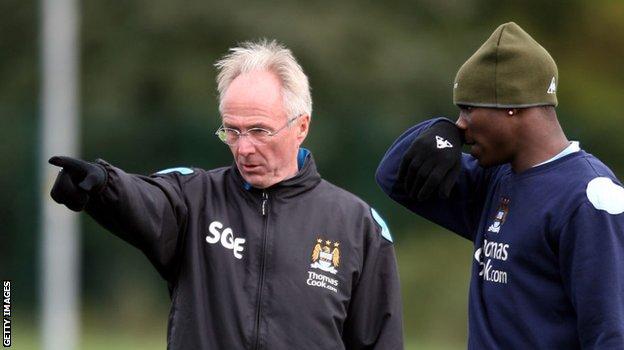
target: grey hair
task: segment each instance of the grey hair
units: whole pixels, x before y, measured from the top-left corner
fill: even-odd
[[[312,102],[308,79],[290,50],[283,45],[274,40],[261,39],[255,42],[250,41],[244,42],[237,47],[231,48],[223,58],[215,63],[218,72],[217,79],[217,85],[219,96],[219,110],[222,111],[223,96],[233,80],[240,75],[259,70],[265,70],[275,73],[281,81],[283,102],[289,119],[303,115],[311,116],[312,108]]]

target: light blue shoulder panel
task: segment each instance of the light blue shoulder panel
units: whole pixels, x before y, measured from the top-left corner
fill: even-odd
[[[390,242],[394,242],[389,229],[386,223],[383,219],[377,212],[376,210],[371,207],[371,212],[374,219],[381,228],[382,230],[381,235],[382,233],[383,239],[384,238]]]
[[[183,167],[173,167],[175,168],[170,168],[159,171],[155,174],[163,175],[161,174],[166,174],[174,172],[177,172],[183,175],[188,175],[193,173],[194,172],[191,168]]]

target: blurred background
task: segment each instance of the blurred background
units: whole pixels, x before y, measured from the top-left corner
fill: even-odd
[[[624,2],[620,0],[507,2],[498,0],[275,1],[202,1],[138,0],[116,1],[87,0],[78,2],[78,38],[79,156],[89,160],[102,158],[130,172],[145,174],[173,166],[217,167],[230,164],[232,155],[212,134],[219,124],[213,63],[237,42],[265,37],[278,39],[292,50],[310,78],[314,104],[311,132],[304,145],[314,153],[321,174],[328,180],[362,197],[385,217],[395,237],[403,289],[407,349],[464,349],[466,344],[468,280],[472,258],[472,244],[421,219],[386,198],[374,182],[374,170],[389,145],[405,129],[417,122],[437,115],[457,116],[457,110],[452,103],[452,81],[458,68],[502,22],[516,21],[549,51],[559,65],[558,116],[568,136],[606,163],[621,180],[624,173],[624,113],[617,111],[624,95]],[[48,195],[51,184],[41,186],[41,170],[42,61],[41,4],[33,1],[3,0],[0,4],[0,248],[0,278],[13,280],[13,348],[35,349],[42,348],[41,198]],[[169,303],[166,285],[140,252],[98,227],[88,216],[79,214],[79,349],[166,349],[166,325]]]

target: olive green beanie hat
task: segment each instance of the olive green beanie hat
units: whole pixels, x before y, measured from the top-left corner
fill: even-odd
[[[556,90],[558,83],[558,72],[555,62],[548,52],[517,24],[510,22],[499,26],[482,46],[461,66],[455,78],[453,92],[453,102],[457,105],[497,108],[520,108],[544,105],[557,106]]]

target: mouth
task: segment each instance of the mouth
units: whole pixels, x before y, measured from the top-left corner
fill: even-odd
[[[246,172],[252,172],[260,168],[260,165],[256,164],[248,164],[243,163],[241,166],[242,170]]]

